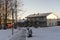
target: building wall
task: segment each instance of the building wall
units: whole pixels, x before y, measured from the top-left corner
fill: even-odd
[[[55,14],[51,14],[46,17],[47,19],[47,26],[56,26],[57,24],[57,18],[58,18]]]
[[[39,27],[47,26],[46,19],[46,17],[44,16],[40,17],[33,17],[27,18],[29,22],[27,23],[33,26],[41,26]]]
[[[46,16],[41,16],[39,19],[39,25],[42,27],[48,26],[45,24],[47,24],[46,21]]]

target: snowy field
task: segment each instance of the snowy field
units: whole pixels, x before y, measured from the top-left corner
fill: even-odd
[[[14,32],[13,36],[12,33],[12,29],[2,30],[4,29],[0,30],[0,40],[26,40],[26,28],[19,28],[21,29],[17,28],[19,29],[14,29],[13,33]]]
[[[33,36],[29,38],[27,37],[26,36],[26,40],[60,40],[60,27],[56,26],[58,27],[51,27],[39,28],[41,27],[37,28],[32,28],[34,27],[31,28],[33,32]],[[0,30],[0,40],[9,40],[12,36],[12,29],[9,29],[5,30]],[[20,30],[16,29],[14,29],[14,34],[18,33]]]
[[[60,27],[47,27],[45,28],[32,28],[33,32],[33,37],[28,38],[27,36],[26,40],[60,40]]]
[[[0,30],[0,40],[8,40],[12,35],[12,29],[9,29],[5,30]],[[16,29],[14,29],[14,34],[18,32],[18,30]]]

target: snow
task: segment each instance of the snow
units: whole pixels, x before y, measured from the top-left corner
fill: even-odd
[[[25,40],[26,38],[26,31],[27,30],[23,29],[21,30],[10,38],[10,40]]]
[[[26,28],[22,27],[24,28],[14,29],[14,34],[12,36],[12,29],[2,30],[0,30],[0,40],[25,40],[26,38]]]
[[[6,30],[0,30],[0,40],[5,40],[9,39],[12,35],[12,29],[8,29]],[[16,29],[14,29],[14,34],[18,32],[18,30]]]
[[[41,27],[37,28],[31,27],[33,28],[31,28],[33,32],[32,37],[30,37],[30,38],[25,36],[26,38],[26,40],[60,40],[60,25],[59,27],[57,26],[55,27],[47,27],[39,28]],[[10,40],[8,39],[15,37],[13,36],[12,35],[12,29],[8,29],[6,30],[0,30],[0,40]],[[24,37],[22,35],[28,34],[26,32],[22,33],[24,29],[24,27],[21,32],[21,28],[20,30],[18,29],[14,29],[14,35],[17,36],[18,36],[23,39]],[[21,37],[18,35],[15,34],[19,34],[20,32],[20,34],[22,37]]]
[[[26,40],[60,40],[60,27],[47,27],[43,28],[32,28],[33,32],[33,36],[29,38],[28,39],[28,36]]]

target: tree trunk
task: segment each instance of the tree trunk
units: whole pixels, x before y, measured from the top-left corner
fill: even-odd
[[[7,25],[7,2],[9,1],[5,0],[5,12],[4,23],[4,29],[8,28],[6,27]]]

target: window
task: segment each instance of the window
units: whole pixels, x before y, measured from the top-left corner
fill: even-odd
[[[52,27],[54,25],[52,22]]]
[[[51,23],[48,24],[51,26]]]
[[[27,20],[30,21],[30,19]]]
[[[39,18],[36,19],[39,20]]]

